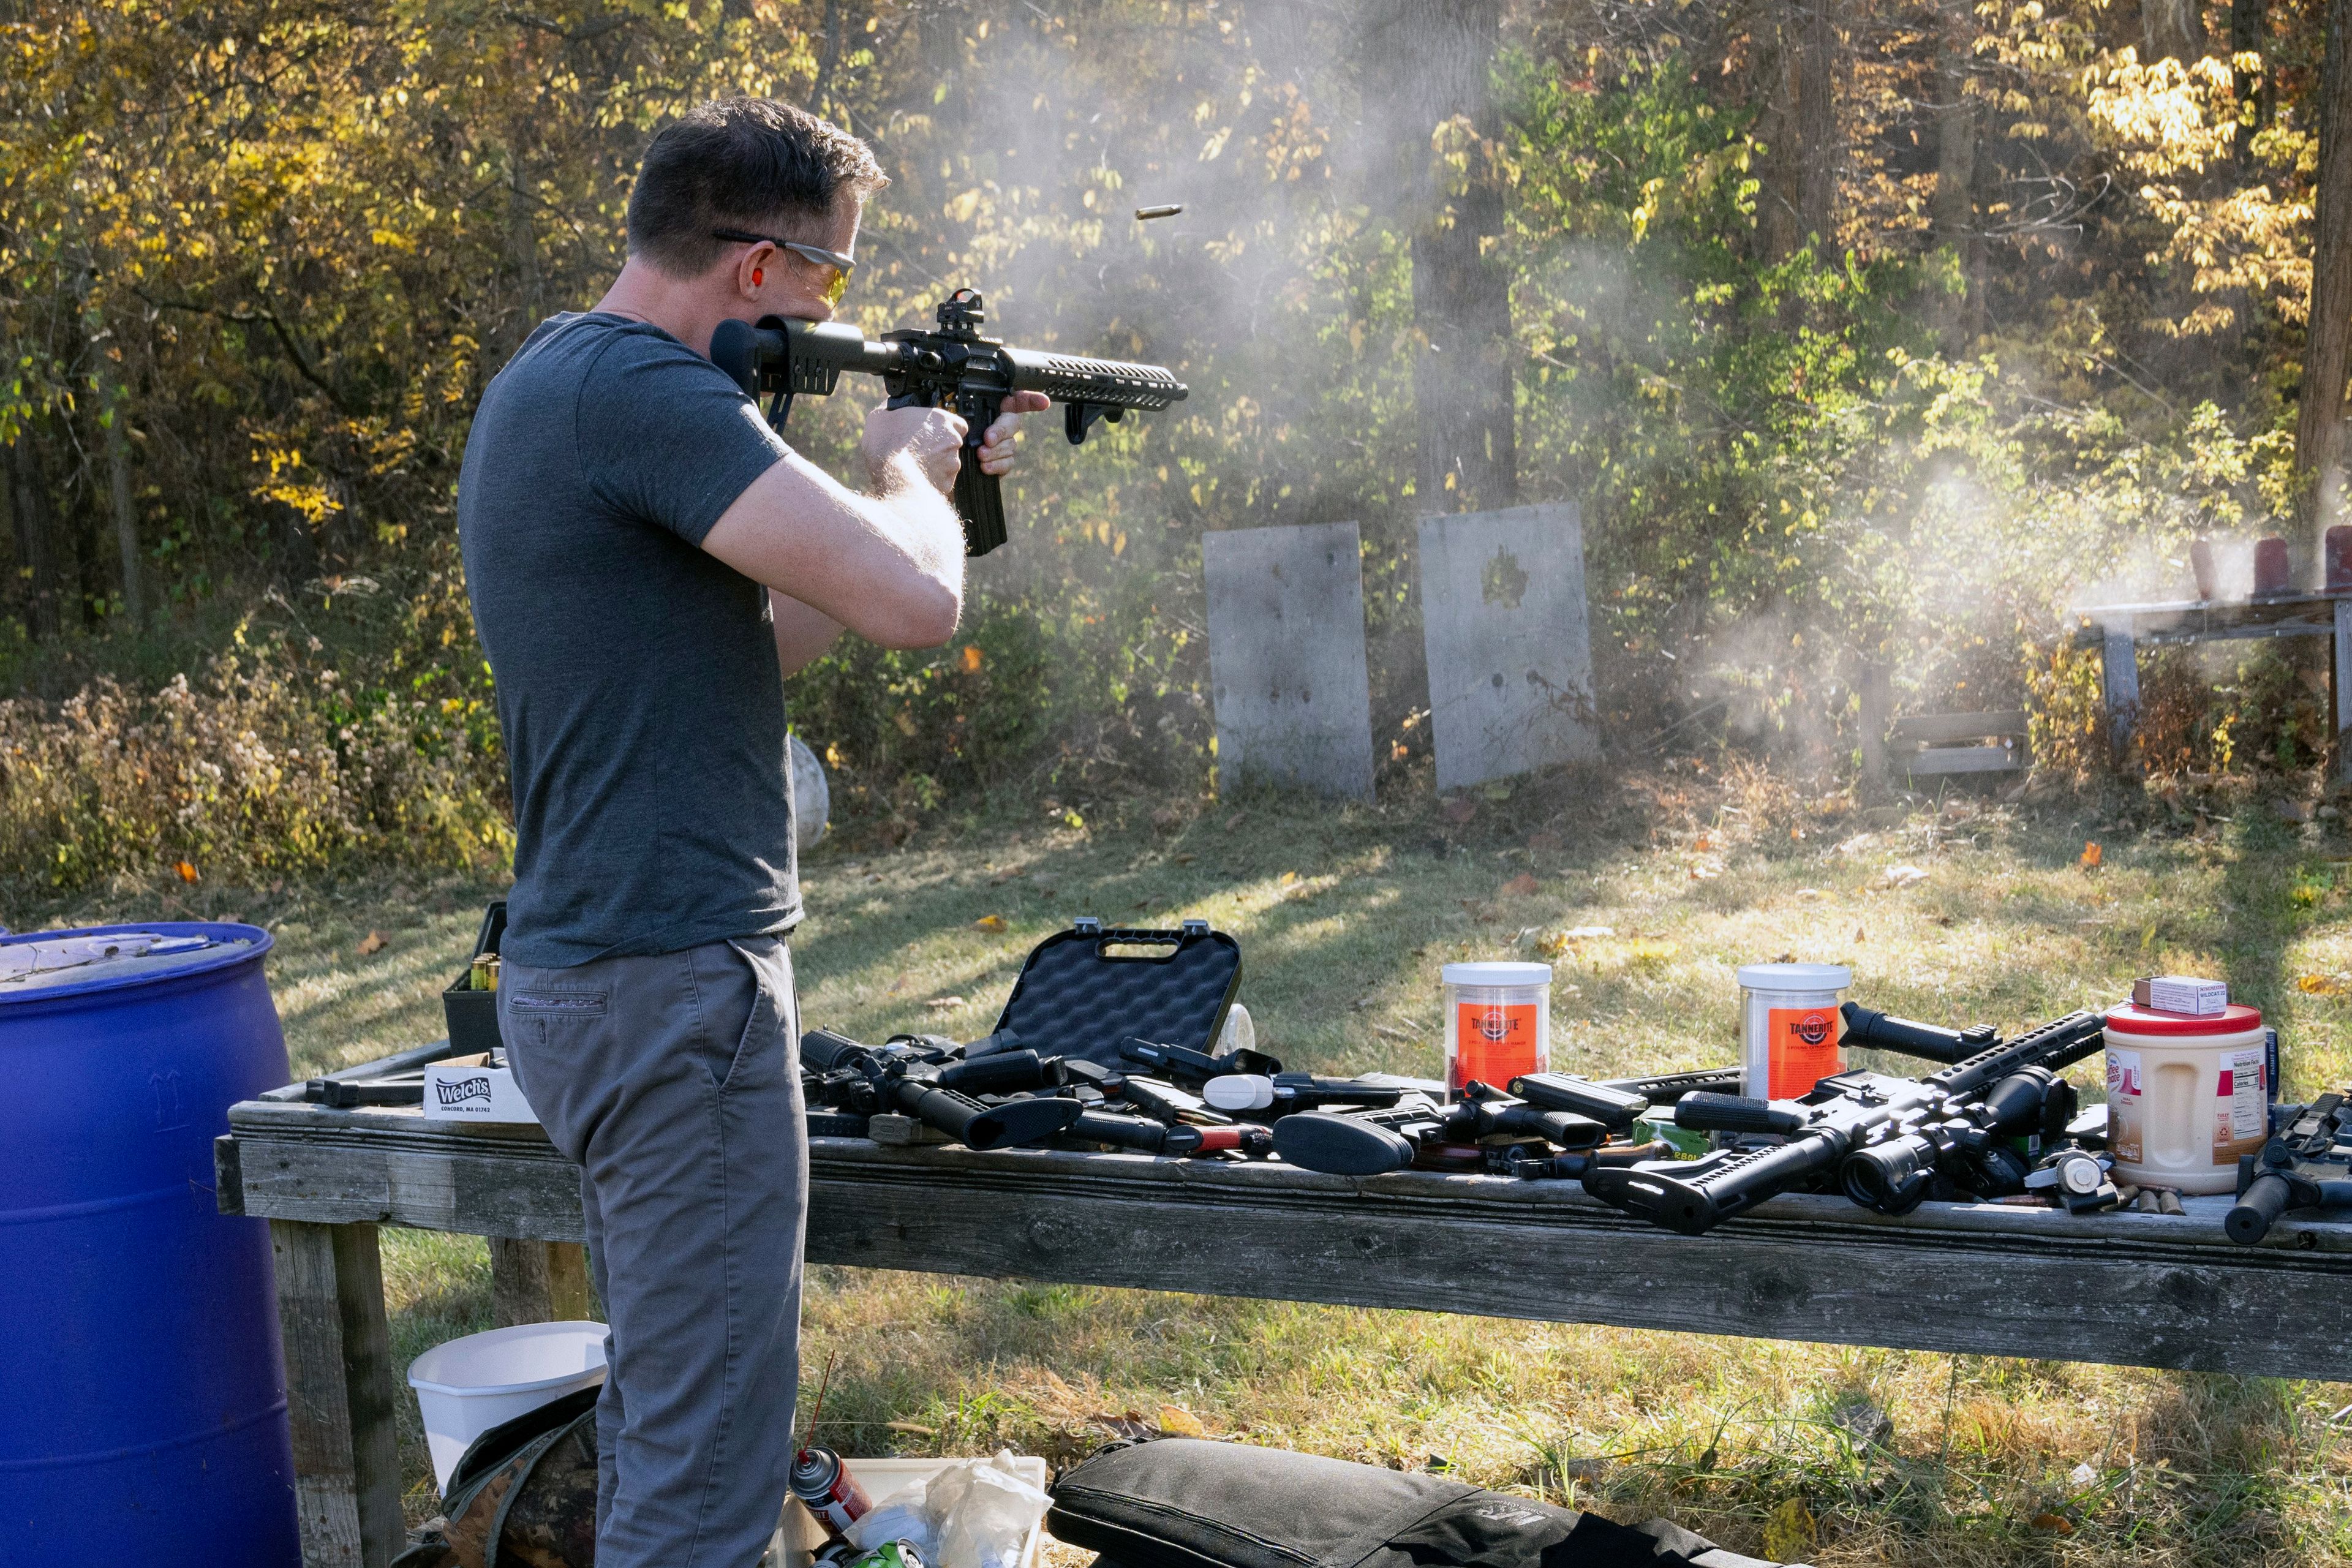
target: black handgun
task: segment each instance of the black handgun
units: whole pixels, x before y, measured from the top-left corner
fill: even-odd
[[[975,1067],[992,1058],[956,1065],[951,1049],[895,1043],[874,1048],[833,1031],[818,1028],[803,1034],[801,1042],[802,1061],[818,1073],[822,1095],[843,1110],[869,1115],[881,1110],[913,1116],[977,1152],[1041,1142],[1070,1125],[1086,1109],[1072,1098],[1013,1099],[987,1106],[961,1089],[941,1086],[943,1072],[958,1065]]]
[[[892,406],[947,406],[968,424],[953,497],[971,557],[985,554],[1006,541],[999,479],[982,470],[978,456],[983,434],[1013,392],[1038,392],[1065,405],[1066,438],[1076,446],[1097,418],[1118,423],[1128,410],[1161,411],[1187,396],[1188,389],[1164,367],[1007,346],[978,331],[985,321],[984,301],[977,291],[961,288],[936,307],[937,330],[898,330],[873,342],[853,325],[767,316],[754,325],[733,320],[721,322],[712,337],[709,358],[755,399],[767,395],[769,424],[781,434],[795,395],[829,395],[845,370],[880,377]]]

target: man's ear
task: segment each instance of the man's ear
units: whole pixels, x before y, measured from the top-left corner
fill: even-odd
[[[774,247],[763,242],[750,247],[736,258],[732,282],[737,291],[749,299],[763,285],[765,272],[779,265],[780,258]]]

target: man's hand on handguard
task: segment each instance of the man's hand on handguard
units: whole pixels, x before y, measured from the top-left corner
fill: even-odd
[[[1001,477],[1014,466],[1019,417],[1023,414],[1046,411],[1052,404],[1045,395],[1034,392],[1020,392],[1008,395],[997,418],[984,431],[980,454],[982,471]]]

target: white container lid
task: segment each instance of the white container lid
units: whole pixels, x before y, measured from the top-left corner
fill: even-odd
[[[1770,992],[1815,992],[1846,990],[1852,984],[1852,970],[1849,966],[1806,963],[1769,963],[1740,966],[1737,972],[1738,983],[1745,989]]]
[[[1530,962],[1472,962],[1450,963],[1442,966],[1442,983],[1445,984],[1483,987],[1548,985],[1552,978],[1551,965]]]

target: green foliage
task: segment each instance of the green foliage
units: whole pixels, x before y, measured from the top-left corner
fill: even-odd
[[[1828,231],[1782,255],[1762,239],[1784,128],[1756,72],[1770,27],[1749,12],[1508,5],[1490,118],[1402,126],[1349,8],[1120,0],[1081,7],[714,0],[488,10],[435,0],[386,9],[109,1],[12,12],[0,87],[0,439],[8,442],[14,571],[0,576],[0,682],[55,700],[110,673],[124,696],[160,689],[251,614],[299,620],[356,684],[475,715],[440,810],[495,798],[499,763],[454,544],[453,489],[470,414],[491,373],[544,313],[591,304],[620,261],[622,205],[646,138],[680,107],[726,90],[806,99],[873,137],[895,181],[869,212],[850,312],[871,332],[922,320],[945,287],[977,284],[1007,340],[1168,362],[1193,391],[1170,414],[1103,427],[1076,452],[1040,430],[1009,490],[1013,543],[975,566],[968,628],[931,654],[840,647],[793,684],[796,721],[843,768],[844,801],[904,819],[972,789],[1190,787],[1209,773],[1199,542],[1209,530],[1350,519],[1361,525],[1376,731],[1395,759],[1425,747],[1413,525],[1458,499],[1416,494],[1415,363],[1432,342],[1398,171],[1431,167],[1450,198],[1491,184],[1505,199],[1492,258],[1508,283],[1520,498],[1581,503],[1604,729],[1636,749],[1662,731],[1844,766],[1863,663],[1889,665],[1901,704],[2002,707],[2081,684],[2051,666],[2072,604],[2178,584],[2190,537],[2265,529],[2298,493],[2283,430],[2310,155],[2305,8],[2273,6],[2269,121],[2242,161],[2229,72],[2124,60],[2087,1],[1979,8],[1957,57],[1893,12],[1846,41],[1838,109],[1844,177]],[[2193,719],[2200,766],[2308,760],[2312,742],[2275,700],[2218,696]],[[1962,226],[1933,218],[1940,76],[1956,58],[1984,165]],[[129,637],[109,510],[115,431],[156,629]],[[791,438],[839,470],[858,431],[855,395],[801,404]],[[2095,755],[2096,721],[2070,696],[2042,715],[2043,757]],[[1173,198],[1182,219],[1133,224],[1124,208]],[[2123,176],[2133,200],[2066,205]]]

